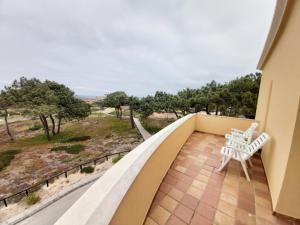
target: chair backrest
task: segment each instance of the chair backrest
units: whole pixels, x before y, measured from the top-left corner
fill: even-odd
[[[248,144],[247,151],[250,155],[252,155],[260,149],[270,138],[270,136],[266,133],[265,132],[263,133],[256,138],[249,146]]]
[[[250,144],[252,140],[253,135],[255,130],[258,126],[258,123],[254,122],[255,123],[252,123],[250,127],[243,133],[244,138],[248,139],[247,140],[247,143]]]

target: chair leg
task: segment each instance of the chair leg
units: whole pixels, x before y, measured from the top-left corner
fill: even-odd
[[[232,157],[226,156],[228,157],[224,156],[222,158],[220,167],[216,170],[219,172],[222,171],[224,168],[229,162],[231,158]]]
[[[251,182],[250,181],[250,178],[247,170],[246,161],[241,161],[241,164],[247,179],[247,181]]]
[[[250,167],[254,167],[253,166],[251,159],[249,158],[248,160]]]

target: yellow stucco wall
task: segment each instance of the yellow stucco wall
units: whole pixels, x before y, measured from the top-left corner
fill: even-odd
[[[281,213],[290,215],[296,218],[300,218],[300,181],[299,183],[300,178],[299,174],[300,170],[300,165],[299,167],[300,159],[300,101],[299,99],[298,111],[296,123],[290,152],[289,158],[285,175],[282,188],[281,193],[278,200],[277,208],[276,210],[281,212]]]
[[[294,1],[289,6],[286,13],[280,33],[271,51],[270,55],[262,68],[263,73],[257,109],[256,119],[260,122],[262,129],[269,133],[272,138],[263,149],[262,158],[266,173],[272,198],[273,210],[280,213],[298,218],[300,218],[300,204],[295,201],[291,201],[287,202],[288,199],[300,198],[299,192],[294,188],[300,184],[300,179],[295,178],[300,169],[300,163],[294,165],[294,158],[295,153],[292,147],[297,117],[300,92],[300,28],[300,1]],[[293,176],[296,181],[291,183]]]
[[[157,148],[155,152],[147,162],[131,186],[120,204],[109,225],[120,225],[124,224],[137,225],[143,224],[144,220],[151,205],[153,199],[157,190],[169,168],[176,157],[181,148],[188,138],[195,130],[195,122],[196,116],[194,116],[183,124],[167,137],[161,145]]]
[[[255,120],[239,118],[222,116],[206,115],[198,114],[196,120],[196,130],[199,131],[207,133],[215,134],[220,135],[224,135],[231,132],[231,128],[235,128],[243,131],[247,129],[254,121]]]

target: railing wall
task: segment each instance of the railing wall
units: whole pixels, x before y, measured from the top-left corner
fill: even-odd
[[[196,115],[190,114],[176,121],[156,134],[152,136],[129,153],[110,169],[93,185],[78,200],[54,225],[62,225],[69,224],[76,225],[87,225],[128,224],[133,225],[142,224],[146,216],[156,192],[164,177],[179,151],[190,135],[194,132]]]
[[[232,127],[240,130],[245,130],[255,121],[251,119],[238,118],[234,117],[219,116],[198,114],[196,118],[196,130],[199,131],[207,133],[215,134],[220,135],[225,135],[226,133],[230,133]]]
[[[180,150],[191,134],[195,131],[205,132],[219,135],[223,135],[228,132],[233,128],[244,130],[249,127],[253,120],[216,116],[209,116],[198,114],[190,114],[176,121],[156,134],[152,136],[129,153],[121,160],[104,174],[57,222],[55,225],[63,225],[67,224],[78,225],[118,225],[123,224],[138,225],[142,225],[158,188],[171,165]]]

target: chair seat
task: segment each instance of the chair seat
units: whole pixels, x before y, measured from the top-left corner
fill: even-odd
[[[238,152],[234,150],[231,148],[230,148],[223,146],[221,149],[221,155],[226,156],[230,156],[234,159],[238,161],[245,160],[247,160],[249,157],[249,155],[245,153],[241,152]]]
[[[247,144],[245,139],[241,139],[237,141],[233,139],[228,139],[226,143],[226,146],[239,146],[243,144]]]

